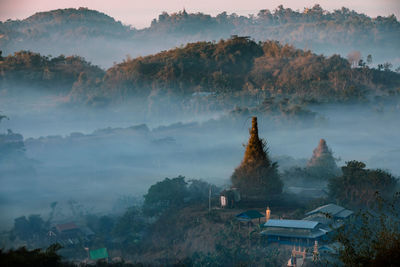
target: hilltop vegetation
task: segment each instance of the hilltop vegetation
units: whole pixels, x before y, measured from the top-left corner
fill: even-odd
[[[318,5],[311,8],[306,8],[302,11],[295,11],[289,8],[285,8],[281,5],[272,11],[267,9],[260,10],[257,15],[241,16],[224,12],[214,17],[203,13],[189,13],[184,10],[170,14],[164,12],[154,19],[149,27],[139,30],[126,25],[103,13],[85,8],[73,9],[61,9],[37,13],[27,19],[21,20],[0,22],[0,46],[6,54],[29,49],[45,54],[78,54],[97,64],[108,66],[129,54],[133,56],[145,55],[172,48],[189,42],[218,40],[228,38],[232,35],[249,36],[257,41],[275,40],[329,55],[339,52],[343,57],[352,51],[357,50],[365,57],[369,54],[373,54],[377,63],[382,63],[399,57],[397,48],[400,41],[400,23],[394,15],[386,17],[379,16],[375,18],[370,17],[345,8],[328,12]]]
[[[85,76],[94,79],[102,78],[105,72],[98,67],[92,65],[79,56],[70,56],[66,57],[62,55],[52,58],[28,51],[20,51],[11,56],[0,58],[0,88],[6,88],[23,87],[27,86],[42,90],[49,89],[56,93],[65,93],[70,91],[74,83],[81,80]]]
[[[106,72],[78,57],[63,57],[50,58],[31,52],[20,52],[0,59],[0,84],[23,83],[45,87],[52,87],[59,92],[65,92],[71,97],[71,101],[87,103],[94,103],[98,100],[117,101],[134,97],[152,99],[163,98],[164,102],[170,97],[183,97],[190,98],[195,94],[206,92],[207,105],[214,105],[226,108],[232,108],[238,103],[245,106],[255,105],[257,100],[278,96],[298,99],[302,102],[330,102],[363,101],[375,96],[392,96],[399,93],[400,75],[387,69],[375,69],[361,62],[358,67],[351,67],[349,61],[337,55],[327,57],[298,49],[275,41],[257,43],[246,37],[235,37],[217,42],[200,42],[188,44],[184,47],[158,53],[154,55],[129,59],[110,68]],[[272,107],[270,102],[264,102],[258,108],[260,112],[267,111]],[[64,90],[55,89],[61,86]]]

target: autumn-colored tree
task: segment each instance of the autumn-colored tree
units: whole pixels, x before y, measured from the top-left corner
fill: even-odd
[[[283,184],[278,174],[277,167],[277,163],[270,160],[268,156],[268,151],[265,140],[259,138],[258,131],[257,118],[253,116],[252,123],[252,127],[250,130],[250,137],[246,149],[243,161],[241,163],[235,170],[231,178],[233,187],[239,188],[243,198],[246,199],[257,199],[261,200],[270,198],[270,196],[280,194],[282,191]]]

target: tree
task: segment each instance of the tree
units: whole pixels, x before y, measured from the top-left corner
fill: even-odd
[[[240,191],[244,198],[256,198],[262,200],[266,200],[272,195],[280,194],[282,191],[283,184],[278,174],[276,162],[272,163],[268,156],[268,151],[265,141],[259,138],[258,131],[257,118],[253,116],[252,123],[252,128],[249,130],[250,136],[246,149],[243,161],[241,163],[235,170],[231,177],[232,186],[240,189]]]
[[[336,240],[343,244],[343,248],[339,250],[339,257],[345,266],[397,266],[400,261],[400,219],[399,215],[400,207],[400,192],[397,192],[390,201],[386,201],[377,194],[374,201],[377,205],[373,209],[360,212],[343,228],[339,230]]]
[[[361,53],[358,51],[354,51],[350,52],[347,56],[348,60],[352,67],[356,67],[361,58]]]
[[[118,218],[111,232],[116,236],[123,239],[123,242],[129,245],[134,245],[140,238],[139,234],[145,226],[145,224],[143,220],[142,215],[139,209],[135,207],[131,207],[119,218]]]
[[[56,252],[62,247],[58,244],[54,244],[49,247],[44,251],[40,249],[35,249],[30,251],[23,247],[13,250],[12,249],[6,252],[0,249],[0,266],[52,266],[56,267],[61,266],[76,266],[71,263],[62,262],[62,258]]]
[[[144,197],[144,201],[143,208],[144,213],[151,216],[159,215],[163,212],[169,208],[181,206],[184,202],[184,199],[187,195],[187,184],[185,181],[183,176],[179,176],[171,179],[170,178],[166,178],[162,181],[155,184],[150,187],[147,193]]]
[[[210,191],[210,189],[212,194],[218,193],[220,190],[218,187],[202,180],[193,179],[189,180],[189,184],[187,188],[188,192],[188,196],[192,202],[203,202],[207,200],[208,200]]]
[[[367,64],[370,65],[372,64],[372,56],[370,53],[367,57]]]
[[[363,206],[372,204],[375,199],[376,192],[380,193],[382,197],[386,197],[392,194],[397,184],[397,179],[387,172],[379,169],[373,170],[365,169],[366,165],[362,162],[354,161],[345,162],[347,165],[342,167],[342,175],[330,179],[328,186],[329,190],[330,196],[336,199],[340,202],[355,206]]]
[[[0,114],[0,123],[3,119],[7,119],[9,118],[5,115]]]
[[[42,218],[38,215],[30,215],[27,220],[26,216],[19,217],[14,220],[14,226],[12,232],[15,236],[16,236],[21,240],[30,241],[35,238],[37,238],[44,234],[46,231],[45,223]]]
[[[393,66],[390,62],[385,62],[383,65],[383,70],[386,71],[390,71]]]

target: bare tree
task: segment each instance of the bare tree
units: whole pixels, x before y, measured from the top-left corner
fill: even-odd
[[[347,58],[352,67],[356,67],[358,64],[358,63],[361,59],[361,53],[358,51],[354,51],[350,52],[347,56]]]

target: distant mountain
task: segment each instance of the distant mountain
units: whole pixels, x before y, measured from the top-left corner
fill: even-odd
[[[10,22],[11,29],[16,29],[30,38],[52,37],[50,32],[57,31],[60,37],[70,38],[77,37],[87,37],[110,36],[126,38],[126,37],[130,32],[130,27],[122,25],[122,23],[116,21],[111,17],[103,13],[85,8],[76,9],[70,8],[68,9],[62,9],[46,12],[37,13],[19,22]],[[7,26],[8,22],[5,23]]]
[[[120,60],[120,55],[114,51],[118,49],[118,43],[127,41],[132,37],[133,31],[127,26],[100,12],[83,8],[76,9],[70,8],[37,13],[23,20],[9,20],[0,24],[0,46],[5,54],[12,53],[21,50],[28,50],[38,52],[44,55],[78,55],[83,56],[91,61],[105,65],[110,65],[112,61],[116,61]]]
[[[185,44],[189,42],[218,40],[228,38],[232,35],[249,36],[256,41],[275,40],[293,45],[297,47],[329,55],[336,53],[346,56],[353,51],[360,51],[359,58],[366,61],[368,54],[372,55],[373,63],[382,63],[386,61],[390,61],[397,66],[400,62],[400,57],[398,50],[400,43],[400,24],[395,16],[372,18],[345,8],[331,12],[323,10],[318,4],[301,12],[280,6],[273,11],[267,10],[260,10],[258,14],[247,17],[224,12],[214,17],[202,13],[190,14],[185,11],[169,14],[165,12],[153,20],[150,27],[138,30],[125,25],[102,13],[84,8],[56,10],[47,12],[38,13],[24,20],[0,22],[0,45],[5,55],[21,50],[30,50],[39,52],[45,55],[54,54],[80,55],[97,64],[108,67],[115,61],[120,61],[128,54],[134,57],[142,55],[151,54]]]

